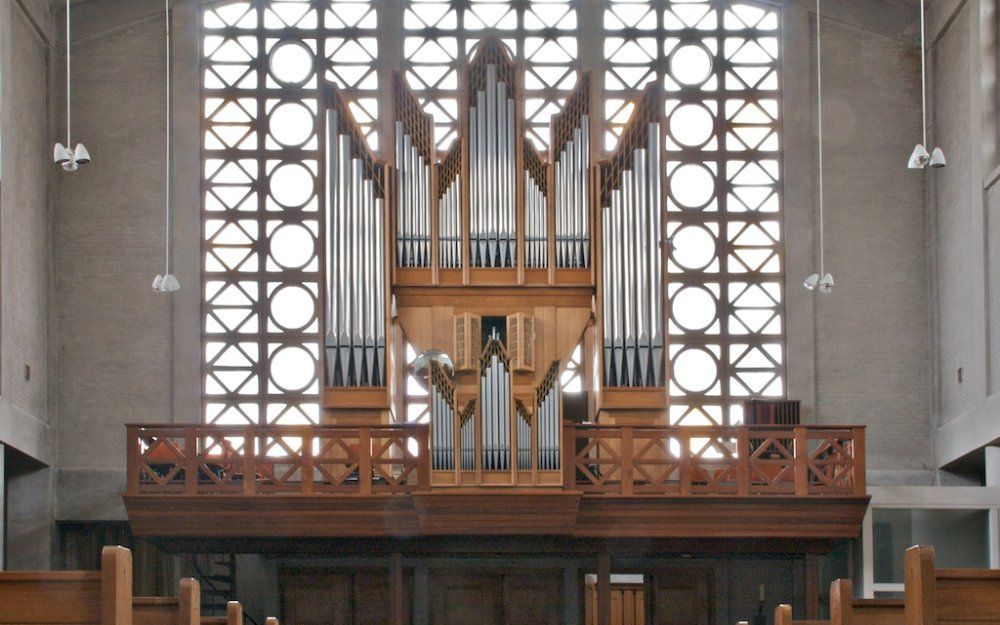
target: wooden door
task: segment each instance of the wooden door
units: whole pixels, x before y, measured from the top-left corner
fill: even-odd
[[[645,625],[645,587],[641,584],[612,584],[610,589],[611,601],[611,625]],[[597,625],[597,596],[595,584],[587,580],[585,587],[585,625]]]
[[[282,625],[384,625],[391,621],[391,595],[390,578],[387,571],[366,569],[344,572],[312,571],[283,571],[280,577]],[[404,623],[410,623],[412,575],[405,575],[403,589]]]
[[[709,625],[712,621],[712,610],[713,592],[711,571],[704,569],[677,569],[658,572],[653,575],[652,588],[652,611],[651,625]]]
[[[430,609],[431,625],[502,625],[503,615],[501,603],[501,580],[500,576],[469,573],[449,573],[439,572],[431,576]]]

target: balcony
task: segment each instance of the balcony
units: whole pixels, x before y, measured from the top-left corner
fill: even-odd
[[[303,426],[131,425],[127,428],[128,451],[125,502],[136,535],[182,537],[376,537],[447,535],[553,535],[586,538],[792,538],[833,540],[856,536],[866,507],[863,427],[805,426],[672,427],[569,424],[563,426],[557,471],[539,469],[537,460],[510,463],[507,471],[486,470],[480,461],[449,471],[432,470],[429,426],[422,424],[373,426]]]

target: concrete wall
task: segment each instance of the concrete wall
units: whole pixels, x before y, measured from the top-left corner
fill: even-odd
[[[57,384],[59,473],[57,483],[59,519],[106,519],[125,518],[120,496],[124,480],[124,423],[167,421],[171,404],[171,298],[152,292],[150,283],[163,266],[164,218],[165,51],[162,2],[135,0],[124,2],[93,0],[76,6],[73,17],[74,71],[77,89],[74,99],[74,126],[93,156],[93,162],[72,176],[60,176],[55,185],[54,260],[58,302],[55,312],[58,335]]]
[[[997,166],[997,13],[995,0],[966,1],[938,0],[930,4],[928,16],[932,116],[931,143],[943,147],[950,162],[946,168],[929,174],[928,203],[932,212],[933,287],[937,430],[935,440],[936,462],[940,467],[967,457],[1000,438],[1000,396],[996,392],[1000,378],[1000,288],[996,287],[1000,257],[1000,229],[998,225]]]
[[[823,56],[826,267],[837,281],[833,294],[815,296],[815,340],[818,419],[823,423],[866,423],[870,479],[873,483],[929,483],[932,469],[930,367],[927,231],[923,201],[923,175],[905,170],[905,160],[919,132],[919,56],[912,37],[914,14],[903,14],[890,30],[888,23],[879,31],[831,16],[822,23]],[[808,274],[790,267],[796,280]],[[789,367],[796,367],[796,354],[789,354]]]
[[[52,540],[52,468],[56,458],[54,433],[57,421],[50,393],[53,355],[51,349],[51,280],[50,189],[52,137],[52,57],[53,17],[45,0],[12,1],[0,3],[0,156],[1,201],[0,210],[0,413],[0,442],[6,446],[6,568],[13,569],[48,567],[50,560]]]

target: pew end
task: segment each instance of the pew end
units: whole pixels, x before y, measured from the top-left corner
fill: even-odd
[[[908,549],[904,555],[905,595],[905,625],[955,625],[965,623],[975,623],[979,625],[1000,625],[1000,569],[937,569],[935,563],[935,552],[933,546],[917,545]]]

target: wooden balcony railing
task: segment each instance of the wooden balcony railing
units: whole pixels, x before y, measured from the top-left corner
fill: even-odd
[[[579,425],[566,425],[563,440],[572,442],[564,447],[564,482],[586,493],[628,495],[778,495],[789,496],[846,495],[865,496],[864,427],[818,426],[654,427]]]
[[[731,496],[865,496],[864,427],[819,426],[649,427],[566,424],[563,429],[562,490],[590,495]],[[370,495],[410,493],[431,490],[430,443],[426,424],[373,426],[239,426],[199,425],[129,425],[127,429],[127,495],[188,495],[211,494],[254,495]]]

